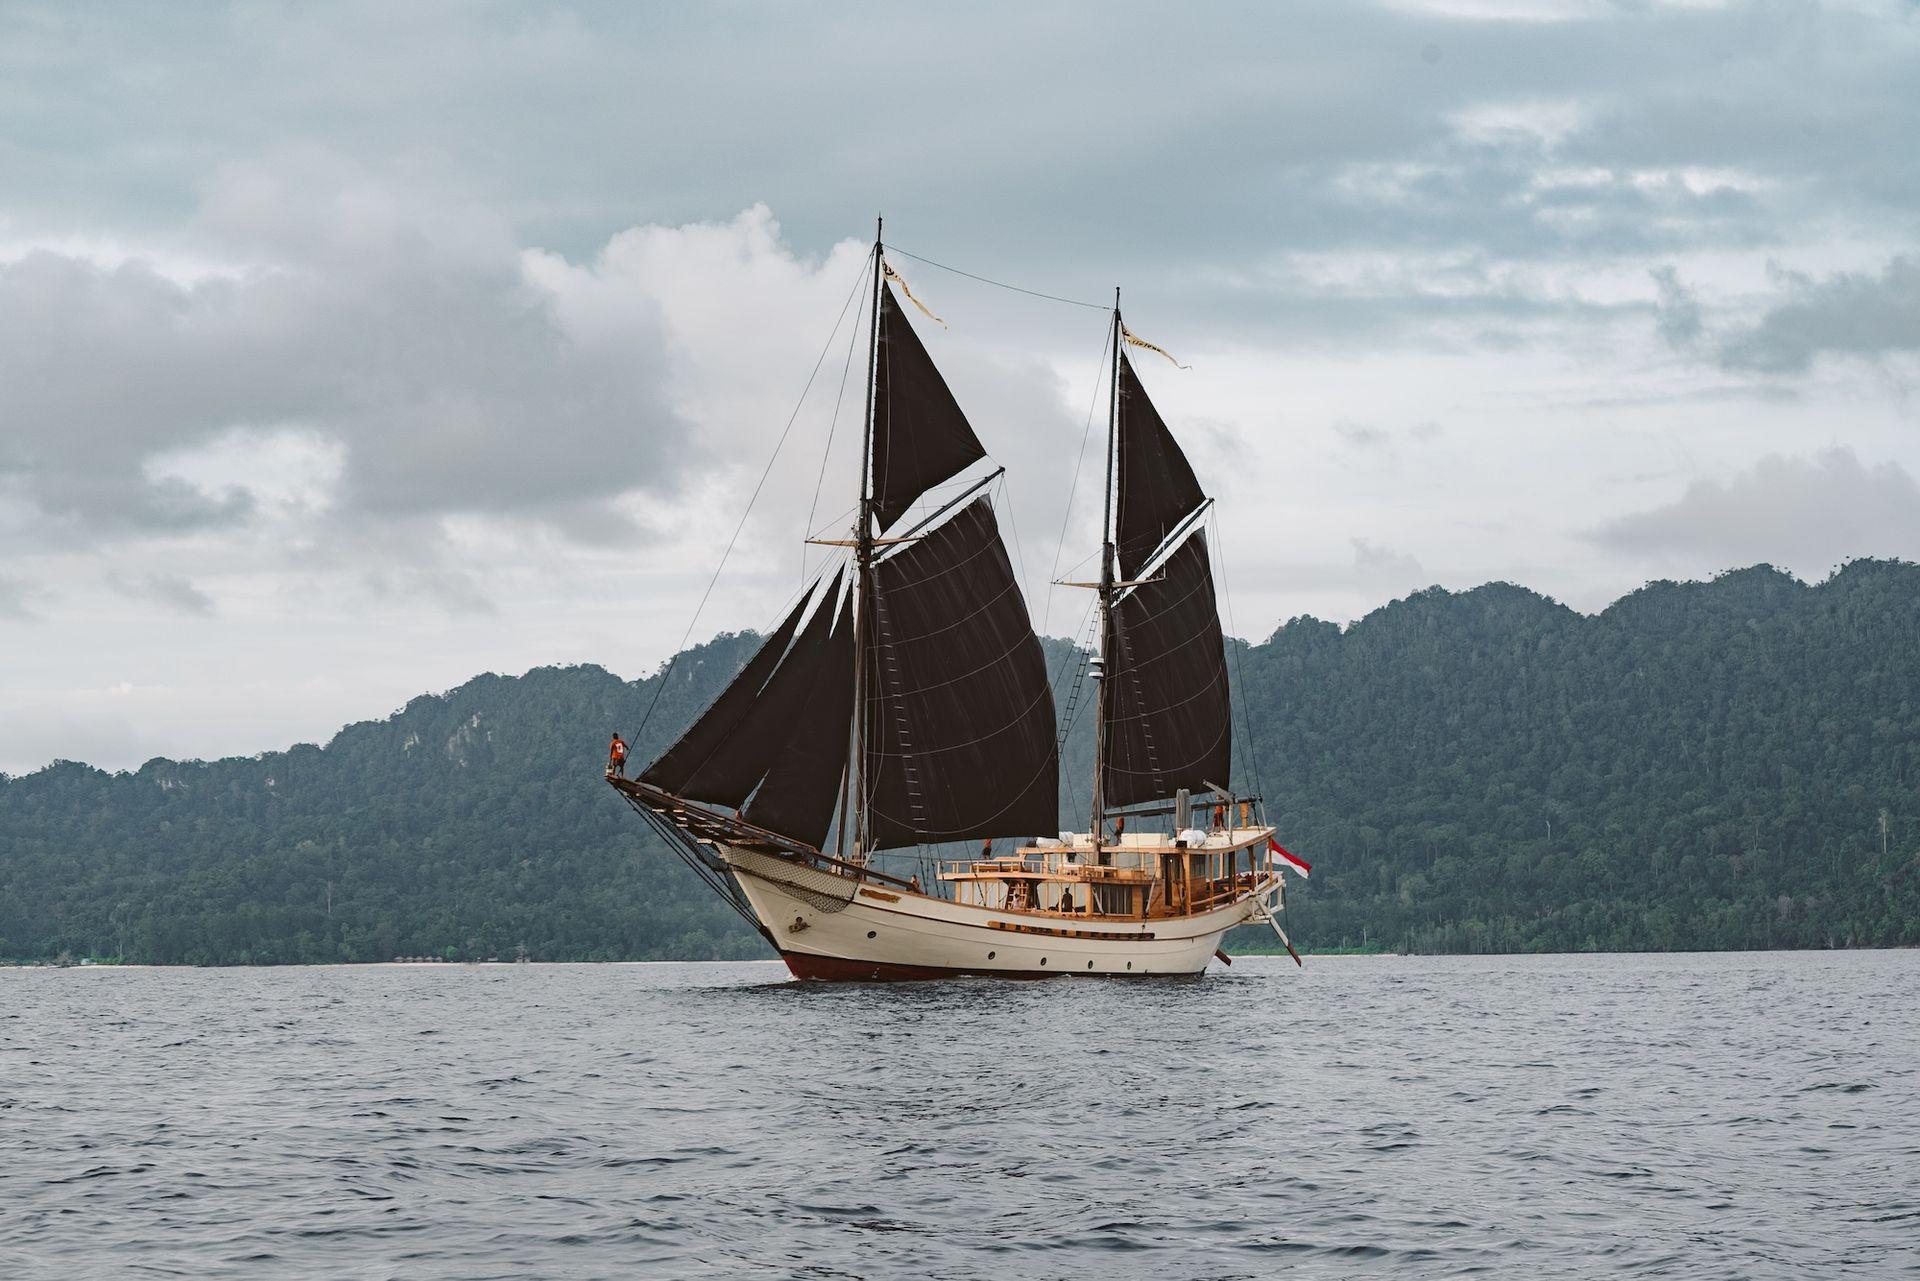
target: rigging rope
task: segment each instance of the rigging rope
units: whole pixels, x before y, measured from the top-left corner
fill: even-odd
[[[1259,803],[1263,819],[1265,812],[1265,786],[1259,768],[1248,699],[1250,694],[1245,685],[1238,649],[1231,649],[1233,669],[1233,684],[1237,689],[1246,731],[1246,743],[1250,770],[1254,787],[1261,798]],[[1214,540],[1220,559],[1219,583],[1227,609],[1227,623],[1231,632],[1237,632],[1237,626],[1234,622],[1227,566],[1216,505],[1209,521],[1213,528]],[[1282,913],[1284,917],[1285,907],[1283,899]]]
[[[1053,589],[1059,576],[1059,560],[1063,550],[1079,479],[1085,461],[1085,448],[1090,435],[1091,423],[1097,404],[1100,379],[1096,378],[1080,445],[1076,457],[1076,464],[1063,517],[1060,537],[1056,544],[1053,566],[1049,573],[1049,583],[1043,616],[1042,629],[1050,628]],[[1110,328],[1103,339],[1101,354],[1102,367],[1106,365],[1112,339]],[[1104,550],[1105,530],[1101,531],[1102,552]],[[1084,563],[1084,558],[1070,569]]]
[[[855,325],[850,331],[846,358],[843,367],[843,375],[837,394],[826,443],[805,528],[808,536],[812,536],[817,505],[823,484],[849,375],[851,359],[858,334],[859,325]],[[806,580],[807,543],[803,540],[801,547],[802,581]],[[856,291],[867,281],[868,273],[864,269],[856,286]]]
[[[1091,600],[1074,632],[1077,639],[1071,641],[1059,669],[1050,676],[1050,686],[1057,689],[1069,663],[1073,663],[1076,668],[1067,696],[1067,705],[1059,717],[1056,728],[1056,753],[1064,762],[1068,740],[1082,710],[1084,683],[1088,675],[1088,663],[1099,643],[1095,633],[1099,626],[1093,616],[1097,603]],[[1071,813],[1077,821],[1081,811],[1076,792],[1070,786],[1067,793],[1072,805]]]
[[[985,277],[913,253],[889,242],[887,250],[930,266],[986,284],[1050,301],[1103,311],[1111,310],[1109,304],[1088,302],[1045,293]]]
[[[868,277],[864,269],[853,287],[789,418],[776,444],[703,594],[677,648],[656,681],[654,692],[634,740],[638,743],[655,710],[680,655],[684,651],[694,629],[771,473],[821,367],[828,354],[861,283]]]

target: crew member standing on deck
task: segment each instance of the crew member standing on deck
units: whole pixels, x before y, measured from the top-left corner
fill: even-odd
[[[625,764],[628,752],[627,745],[616,730],[611,740],[607,770],[609,776],[625,777]]]

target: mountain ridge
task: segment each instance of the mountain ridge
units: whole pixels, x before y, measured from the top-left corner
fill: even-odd
[[[1511,582],[1414,592],[1343,626],[1300,615],[1256,645],[1233,641],[1238,778],[1257,777],[1281,837],[1316,863],[1316,877],[1293,891],[1293,931],[1314,945],[1378,943],[1420,951],[1856,945],[1920,942],[1920,565],[1862,559],[1811,585],[1762,565],[1695,582],[1653,582],[1588,615]],[[44,957],[66,952],[179,962],[366,960],[418,954],[593,959],[761,955],[763,944],[662,852],[598,777],[607,731],[634,727],[658,687],[659,707],[635,756],[660,749],[717,691],[757,643],[752,633],[725,633],[631,682],[595,664],[536,667],[516,677],[488,673],[289,750],[205,761],[156,757],[127,772],[62,761],[0,782],[0,956]],[[1063,823],[1083,818],[1091,742],[1082,716],[1063,755]],[[1071,673],[1070,645],[1046,642],[1057,686]]]
[[[710,651],[759,640],[757,631],[722,632],[660,664],[653,675],[627,678],[596,662],[538,664],[516,676],[489,671],[479,673],[445,690],[419,693],[385,716],[346,722],[323,743],[297,741],[286,748],[210,758],[155,756],[130,769],[115,770],[68,758],[56,758],[22,775],[0,771],[0,781],[24,779],[57,767],[80,767],[110,775],[137,774],[156,764],[193,765],[260,759],[314,747],[324,751],[359,727],[388,723],[424,702],[447,699],[490,680],[517,680],[552,671],[596,671],[628,687],[646,686],[670,667]],[[1586,613],[1524,585],[1505,580],[1493,580],[1465,589],[1451,589],[1435,584],[1387,601],[1344,625],[1304,613],[1278,623],[1266,640],[1258,643],[1228,637],[1248,647],[1268,643],[1287,628],[1297,625],[1332,629],[1342,635],[1397,606],[1429,597],[1469,599],[1488,593],[1509,593],[1579,619],[1600,619],[1640,597],[1666,589],[1701,588],[1744,575],[1765,574],[1805,591],[1817,591],[1853,566],[1880,564],[1906,566],[1920,563],[1882,558],[1857,558],[1837,568],[1825,579],[1811,583],[1767,563],[1727,570],[1706,579],[1649,581],[1595,612]],[[1042,637],[1048,647],[1073,643],[1066,637]]]

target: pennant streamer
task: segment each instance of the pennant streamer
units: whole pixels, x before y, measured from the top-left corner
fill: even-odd
[[[1128,328],[1123,323],[1122,328],[1123,337],[1126,344],[1146,349],[1161,355],[1167,359],[1178,368],[1185,370],[1192,367],[1181,363],[1163,348],[1153,343],[1138,337]]]
[[[904,278],[884,258],[882,263],[884,278],[898,285],[902,293],[925,315],[946,329],[947,323],[934,313],[914,295]]]

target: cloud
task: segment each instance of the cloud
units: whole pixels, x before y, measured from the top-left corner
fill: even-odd
[[[554,558],[553,540],[661,552],[664,563],[706,566],[726,541],[782,423],[795,418],[777,481],[762,495],[733,565],[759,567],[806,522],[837,522],[853,490],[861,404],[857,291],[866,249],[849,240],[820,258],[795,254],[764,204],[726,221],[626,228],[584,260],[520,244],[496,216],[416,173],[382,172],[310,150],[224,171],[191,223],[230,255],[227,266],[176,280],[141,258],[110,262],[36,249],[0,266],[0,327],[37,337],[0,351],[0,381],[19,388],[0,440],[0,525],[45,549],[112,549],[154,538],[197,538],[195,552],[252,550],[252,566],[334,576],[385,602],[419,601],[460,615],[487,611],[498,574]],[[930,329],[926,338],[996,457],[1017,473],[1013,496],[1052,517],[1084,425],[1065,405],[1066,383],[1045,355],[996,343],[991,327],[972,323],[963,338]],[[201,608],[201,588],[121,573],[110,586],[171,610]],[[1059,525],[1027,530],[1026,573],[1036,580],[1051,566]],[[834,315],[843,319],[811,385],[808,375]],[[956,293],[941,302],[964,321],[969,301]]]
[[[122,596],[159,605],[164,608],[180,614],[210,616],[215,612],[214,600],[182,576],[164,573],[148,573],[134,574],[116,571],[109,574],[107,580],[110,587]]]
[[[1368,450],[1385,447],[1391,441],[1391,433],[1381,428],[1341,420],[1333,425],[1333,430],[1346,444],[1355,449]]]
[[[192,281],[173,280],[140,260],[111,265],[41,250],[0,265],[0,331],[26,338],[0,345],[0,384],[8,387],[0,468],[12,495],[36,509],[36,524],[84,544],[119,534],[179,532],[247,522],[255,501],[242,482],[211,491],[151,468],[153,461],[243,430],[292,429],[329,440],[342,450],[333,504],[339,519],[505,512],[561,522],[631,490],[671,490],[689,457],[686,426],[667,402],[664,345],[658,313],[641,303],[598,326],[569,326],[524,267],[520,248],[499,216],[409,174],[381,174],[317,151],[224,167],[205,196],[193,227],[239,261],[228,273]]]
[[[1354,552],[1353,567],[1356,575],[1370,581],[1399,585],[1417,583],[1425,580],[1427,572],[1416,557],[1360,537],[1350,539]]]
[[[518,11],[487,6],[207,7],[188,14],[76,13],[55,5],[11,5],[4,35],[12,91],[0,180],[22,221],[63,228],[95,220],[152,226],[195,198],[223,161],[293,138],[323,138],[343,153],[430,155],[539,243],[580,259],[634,221],[674,225],[773,198],[797,244],[816,252],[837,243],[883,201],[898,238],[1097,299],[1117,276],[1202,320],[1223,313],[1218,296],[1192,287],[1195,270],[1256,264],[1276,251],[1460,251],[1488,261],[1777,244],[1810,218],[1840,212],[1867,226],[1908,209],[1920,184],[1920,158],[1902,142],[1920,132],[1913,28],[1898,15],[1811,6],[1568,4],[1557,23],[1512,20],[1539,5],[1302,3],[1281,9],[1199,7],[1171,25],[1147,3],[1038,9],[1006,1],[934,10],[866,3],[823,14],[783,8],[746,21],[726,8],[691,10],[670,25],[625,5]],[[131,75],[148,84],[139,112],[102,111]],[[1391,316],[1395,297],[1381,294],[1370,309]]]
[[[1331,428],[1349,450],[1371,456],[1372,464],[1392,468],[1406,445],[1431,447],[1445,435],[1444,425],[1432,420],[1422,420],[1403,428],[1384,427],[1342,419],[1334,422]]]
[[[1588,536],[1613,552],[1718,569],[1764,561],[1816,576],[1849,559],[1868,555],[1920,559],[1920,485],[1897,461],[1865,466],[1851,448],[1832,448],[1811,456],[1769,455],[1727,480],[1696,479],[1676,501],[1611,520]]]
[[[1778,272],[1785,298],[1769,308],[1755,325],[1726,336],[1719,345],[1720,363],[1730,368],[1772,373],[1805,372],[1819,356],[1828,355],[1872,359],[1898,353],[1920,352],[1920,257],[1904,255],[1893,257],[1879,274],[1840,272],[1819,280],[1796,272]]]
[[[1453,585],[1448,574],[1431,572],[1420,559],[1375,536],[1332,537],[1288,546],[1259,548],[1251,557],[1237,555],[1232,563],[1233,588],[1229,598],[1238,600],[1238,616],[1222,619],[1231,633],[1257,637],[1269,634],[1272,618],[1300,613],[1307,602],[1313,603],[1303,611],[1334,619],[1360,617],[1384,602],[1438,583]],[[1251,609],[1244,589],[1251,585],[1264,595],[1271,612]],[[1467,579],[1458,585],[1466,587],[1478,580]]]
[[[396,601],[409,602],[426,600],[452,615],[481,616],[494,614],[498,611],[480,583],[473,574],[447,563],[374,568],[364,571],[362,582],[377,596]]]
[[[1877,367],[1898,344],[1802,333],[1762,310],[1820,301],[1840,270],[1878,288],[1920,201],[1920,32],[1902,11],[1852,5],[1559,3],[1477,0],[1196,7],[1173,22],[1147,2],[688,9],[669,23],[644,6],[257,5],[91,8],[18,0],[0,17],[0,544],[22,585],[0,608],[44,613],[8,681],[27,692],[83,685],[97,669],[183,691],[141,713],[174,751],[250,750],[291,724],[288,670],[337,681],[305,705],[302,736],[476,670],[579,658],[651,667],[674,647],[859,270],[874,209],[900,244],[995,279],[1098,304],[1121,282],[1135,326],[1196,366],[1143,374],[1218,504],[1249,631],[1265,610],[1361,614],[1389,593],[1498,575],[1587,600],[1631,586],[1647,556],[1579,536],[1629,501],[1594,477],[1661,470],[1726,478],[1770,450],[1793,455],[1832,437],[1920,472],[1908,419]],[[1047,617],[1046,578],[1097,547],[1102,309],[1078,312],[900,261],[951,328],[926,339],[1006,475],[1035,617]],[[864,350],[840,334],[695,635],[766,621],[801,576],[800,528],[845,528]],[[183,597],[110,595],[112,571],[174,575],[221,610],[211,630]],[[1725,377],[1721,343],[1752,331],[1740,360],[1824,365],[1821,378]],[[1799,271],[1809,291],[1742,297],[1768,258]],[[1056,591],[1050,629],[1068,630],[1085,596]],[[1089,409],[1094,426],[1072,511],[1063,511]],[[841,368],[852,372],[814,506]],[[1694,361],[1648,359],[1656,325]],[[253,654],[273,659],[250,689],[229,669]],[[114,640],[144,610],[142,645]]]
[[[35,620],[38,616],[30,607],[30,603],[39,593],[32,584],[20,578],[0,574],[0,620],[25,621]]]
[[[1705,332],[1699,300],[1680,280],[1676,269],[1671,265],[1662,265],[1651,270],[1650,274],[1657,286],[1656,327],[1660,337],[1676,350],[1690,350],[1698,345]]]
[[[636,223],[671,229],[771,200],[799,257],[829,253],[881,204],[900,243],[1057,293],[1100,299],[1118,278],[1161,332],[1205,342],[1535,350],[1645,314],[1645,299],[1607,296],[1603,279],[1696,253],[1775,249],[1835,228],[1897,226],[1920,193],[1920,159],[1902,141],[1920,131],[1920,52],[1898,20],[1806,7],[1568,4],[1560,22],[1513,21],[1514,4],[1365,4],[1320,0],[1277,11],[1202,8],[1170,26],[1147,4],[1043,11],[1006,2],[936,11],[869,4],[823,16],[783,10],[745,24],[725,10],[697,10],[667,26],[621,6],[512,11],[482,7],[211,8],[157,22],[136,12],[81,18],[27,2],[1,30],[15,82],[0,173],[12,223],[69,238],[77,225],[172,236],[178,209],[204,204],[198,262],[213,240],[255,239],[262,259],[315,255],[347,219],[414,218],[417,203],[361,188],[300,218],[299,197],[338,184],[319,163],[286,194],[245,169],[300,167],[275,148],[296,137],[459,196],[427,242],[461,245],[460,259],[497,262],[507,239],[594,271],[608,242]],[[460,397],[446,379],[405,405],[422,449],[358,447],[342,482],[364,508],[417,506],[426,456],[449,460],[448,484],[487,500],[503,469],[527,492],[548,480],[548,518],[583,529],[607,511],[592,494],[562,513],[549,497],[569,479],[553,459],[527,459],[492,442],[502,387]],[[123,478],[110,495],[44,493],[65,508],[112,506],[141,525],[234,523],[247,513],[189,493],[150,512],[155,494]],[[141,74],[159,86],[133,115],[89,109]],[[451,288],[423,293],[420,308],[498,317]],[[491,368],[485,333],[449,335]],[[683,432],[664,459],[693,458],[703,434]],[[941,49],[941,58],[898,57],[899,49]],[[646,351],[642,316],[629,351]],[[588,396],[597,379],[562,380]]]

